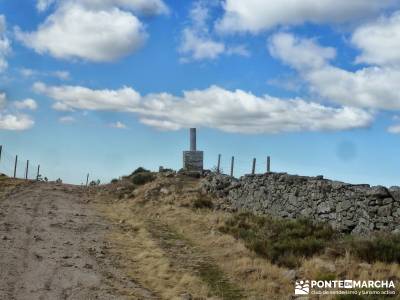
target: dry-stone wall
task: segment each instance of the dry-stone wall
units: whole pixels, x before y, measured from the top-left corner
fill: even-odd
[[[400,232],[400,187],[386,188],[382,186],[354,185],[325,179],[321,176],[313,177],[290,175],[283,173],[271,173],[255,175],[247,175],[237,179],[224,175],[219,175],[211,173],[204,180],[202,184],[204,190],[225,199],[232,209],[248,210],[256,213],[267,214],[287,218],[295,218],[304,217],[319,221],[328,222],[332,227],[344,232],[364,235],[376,231]]]

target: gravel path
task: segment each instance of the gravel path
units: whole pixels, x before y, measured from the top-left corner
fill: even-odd
[[[0,299],[25,299],[29,300],[40,299],[157,299],[152,293],[124,275],[113,262],[115,260],[107,254],[112,246],[105,241],[105,237],[111,230],[119,230],[118,225],[110,224],[98,215],[91,205],[89,197],[81,187],[48,183],[31,183],[19,185],[7,192],[3,192],[0,198]]]

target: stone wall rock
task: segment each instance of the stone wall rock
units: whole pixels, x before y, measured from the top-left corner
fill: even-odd
[[[270,173],[244,176],[238,179],[225,175],[210,173],[202,182],[202,188],[205,192],[212,193],[218,197],[225,200],[233,210],[245,210],[260,214],[268,214],[285,218],[310,218],[316,221],[328,222],[332,227],[342,232],[366,235],[375,231],[400,232],[400,187],[387,188],[382,186],[356,185],[325,179],[321,176],[313,177],[300,176],[283,173]]]

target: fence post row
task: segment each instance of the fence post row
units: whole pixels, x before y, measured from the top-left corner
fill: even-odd
[[[233,177],[234,163],[234,156],[232,156],[231,161],[231,167],[230,176]]]
[[[29,179],[29,165],[30,161],[28,160],[27,159],[25,170],[25,175],[22,175],[21,178]],[[15,158],[14,167],[13,178],[17,178],[18,160],[18,155],[16,155]],[[0,162],[1,162],[3,151],[3,145],[0,145]],[[40,165],[38,165],[37,172],[36,180],[39,180]]]

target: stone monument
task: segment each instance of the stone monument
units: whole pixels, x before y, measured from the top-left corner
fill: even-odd
[[[183,154],[183,169],[184,171],[193,172],[202,172],[203,170],[203,151],[197,151],[196,144],[196,128],[191,128],[190,131],[190,151],[184,151]]]

